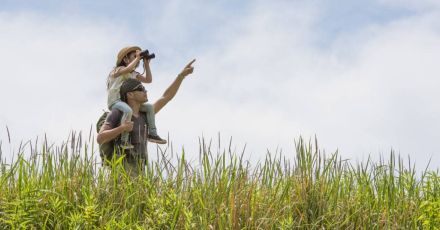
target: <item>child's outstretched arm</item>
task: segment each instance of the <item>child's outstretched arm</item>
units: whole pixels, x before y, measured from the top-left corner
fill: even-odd
[[[114,76],[115,78],[125,74],[130,73],[136,69],[137,65],[141,59],[140,54],[141,51],[140,50],[136,50],[136,55],[134,60],[128,65],[124,67],[123,65],[121,68],[117,68],[115,74],[114,72]]]
[[[152,81],[152,75],[149,63],[151,59],[148,59],[144,58],[143,60],[145,73],[142,75],[138,74],[136,78],[140,81],[144,83],[151,83]]]

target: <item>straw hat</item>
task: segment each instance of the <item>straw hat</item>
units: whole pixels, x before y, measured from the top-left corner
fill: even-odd
[[[137,46],[129,46],[122,48],[119,52],[117,56],[116,66],[117,65],[121,64],[120,63],[127,54],[133,51],[140,50],[141,50],[141,48]]]

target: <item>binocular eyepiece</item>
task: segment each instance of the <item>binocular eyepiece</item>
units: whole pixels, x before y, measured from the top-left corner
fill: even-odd
[[[140,55],[142,58],[151,59],[155,58],[155,54],[153,53],[150,54],[148,50],[145,50],[141,51]]]

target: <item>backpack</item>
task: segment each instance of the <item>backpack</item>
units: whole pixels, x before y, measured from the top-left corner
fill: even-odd
[[[122,151],[120,147],[121,142],[120,135],[115,139],[110,141],[102,144],[99,144],[99,149],[100,155],[102,162],[112,161],[111,160],[114,154],[115,155],[128,154],[127,150]],[[96,130],[98,134],[101,128],[104,124],[109,113],[110,112],[106,111],[100,116],[96,124]],[[140,114],[144,119],[148,127],[147,114],[143,112],[140,112]]]

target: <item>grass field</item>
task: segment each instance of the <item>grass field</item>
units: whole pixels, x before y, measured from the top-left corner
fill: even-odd
[[[243,159],[246,154],[242,152],[234,152],[229,148],[213,150],[210,143],[200,140],[199,161],[187,162],[184,151],[173,157],[170,149],[159,149],[155,160],[149,160],[144,174],[136,179],[125,174],[120,162],[122,158],[114,160],[110,167],[101,167],[91,139],[83,141],[80,135],[72,134],[67,145],[51,146],[44,142],[40,144],[29,143],[19,148],[11,165],[0,161],[0,229],[201,229],[421,229],[437,229],[440,225],[440,177],[436,171],[415,172],[415,166],[392,153],[384,159],[377,162],[367,161],[356,165],[339,157],[337,153],[326,155],[319,151],[316,141],[304,142],[300,137],[296,142],[296,155],[289,160],[279,154],[268,153],[265,159],[254,165]],[[30,154],[23,154],[25,149],[30,149]]]

